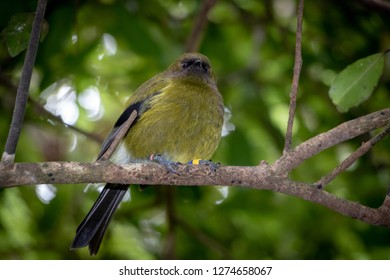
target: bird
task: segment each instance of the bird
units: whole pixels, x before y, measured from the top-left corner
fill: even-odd
[[[156,75],[145,82],[131,95],[125,105],[125,109],[104,141],[97,159],[100,159],[113,143],[119,132],[132,113],[136,113],[134,121],[132,122],[115,153],[125,158],[127,163],[147,161],[153,156],[156,161],[166,166],[169,172],[176,163],[200,162],[198,159],[209,161],[216,150],[220,142],[224,116],[224,107],[223,98],[217,87],[216,78],[209,59],[205,55],[198,53],[185,53],[179,57],[162,72]],[[76,249],[88,246],[90,255],[97,254],[110,221],[129,187],[125,184],[107,183],[89,212],[77,228],[75,236],[70,249]],[[111,159],[115,158],[114,154]]]

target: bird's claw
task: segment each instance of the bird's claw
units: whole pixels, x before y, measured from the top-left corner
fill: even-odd
[[[216,172],[216,171],[221,165],[220,163],[216,163],[211,161],[212,160],[206,160],[196,159],[188,162],[188,164],[197,165],[205,165],[209,166],[209,167],[212,172]]]
[[[153,154],[148,158],[152,161],[158,163],[162,165],[167,169],[168,173],[172,173],[180,175],[179,174],[179,173],[176,168],[182,164],[179,162],[174,162],[169,160],[165,158],[160,154]]]

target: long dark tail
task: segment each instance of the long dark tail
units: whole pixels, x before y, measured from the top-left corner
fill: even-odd
[[[128,188],[128,185],[114,184],[108,183],[100,194],[90,211],[78,227],[76,231],[76,235],[70,248],[73,249],[89,246],[90,255],[95,255],[98,251],[103,237],[114,212],[117,208]]]

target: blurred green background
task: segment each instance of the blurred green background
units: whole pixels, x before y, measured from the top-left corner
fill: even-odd
[[[31,97],[43,107],[62,118],[64,122],[96,136],[92,138],[86,133],[80,133],[44,114],[31,101],[28,105],[24,124],[15,160],[26,162],[51,161],[93,161],[98,153],[100,144],[121,112],[124,101],[141,83],[162,70],[182,53],[201,5],[200,1],[149,0],[53,1],[48,2],[45,19],[47,35],[39,47],[31,88]],[[128,201],[122,204],[113,218],[96,259],[162,259],[170,257],[181,259],[390,259],[390,229],[369,225],[341,215],[321,206],[282,194],[231,187],[176,187],[174,193],[166,192],[167,187],[151,187],[141,192],[133,185]],[[210,12],[200,51],[211,59],[226,106],[231,111],[230,134],[223,138],[214,160],[227,165],[257,165],[262,159],[272,163],[281,156],[287,119],[295,43],[296,1],[286,0],[268,1],[234,0],[218,2]],[[329,84],[337,73],[358,59],[387,49],[390,45],[390,12],[363,5],[363,1],[320,1],[305,2],[303,37],[303,61],[294,134],[294,146],[343,122],[389,106],[390,102],[389,59],[378,87],[370,99],[347,113],[339,113],[328,97]],[[87,249],[70,251],[69,247],[76,228],[98,196],[97,185],[39,185],[0,190],[0,259],[90,259]],[[13,110],[15,91],[22,67],[25,51],[11,58],[9,51],[23,50],[22,31],[29,28],[22,24],[36,8],[36,1],[16,0],[0,2],[0,26],[2,39],[0,49],[0,148],[4,147]],[[372,207],[381,206],[390,180],[389,169],[390,163],[389,138],[385,139],[346,172],[337,177],[326,190],[346,199],[354,200]],[[321,153],[298,167],[291,175],[296,180],[314,183],[372,135],[368,134]],[[172,201],[176,218],[170,230],[166,216],[167,200]],[[173,240],[174,247],[167,251],[167,238]],[[12,17],[16,23],[9,25]]]

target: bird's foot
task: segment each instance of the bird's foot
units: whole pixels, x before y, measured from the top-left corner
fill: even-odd
[[[212,172],[216,172],[216,171],[221,165],[220,163],[216,163],[211,161],[212,160],[207,160],[195,159],[190,161],[186,164],[199,165],[205,165],[209,166],[209,167]]]
[[[179,176],[179,173],[176,168],[182,164],[179,162],[174,162],[165,158],[160,154],[153,154],[148,158],[152,161],[158,163],[164,166],[170,174],[171,173],[178,174]]]

